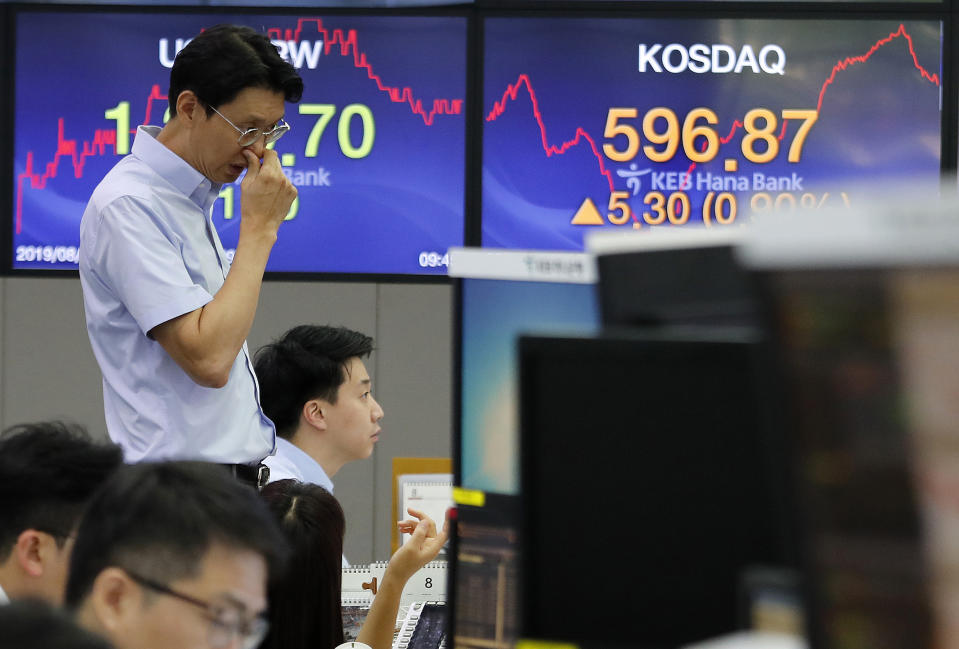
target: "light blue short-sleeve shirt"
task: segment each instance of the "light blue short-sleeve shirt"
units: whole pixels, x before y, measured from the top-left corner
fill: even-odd
[[[160,345],[146,334],[158,325],[206,305],[220,289],[229,270],[229,262],[212,222],[212,207],[221,189],[156,139],[160,127],[139,126],[131,152],[108,173],[94,191],[82,218],[79,268],[89,337],[102,373],[106,423],[111,438],[123,448],[126,461],[188,459],[227,463],[255,463],[274,451],[275,430],[259,406],[259,389],[246,343],[235,360],[226,386],[217,389],[198,386]]]
[[[270,468],[269,483],[285,479],[293,479],[306,483],[317,484],[333,494],[334,485],[321,465],[307,453],[286,439],[280,437],[276,438],[276,450],[275,454],[265,459],[264,463]]]

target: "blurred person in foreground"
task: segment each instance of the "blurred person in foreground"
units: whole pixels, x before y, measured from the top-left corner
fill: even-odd
[[[114,649],[105,638],[81,628],[62,611],[41,600],[24,599],[14,602],[7,606],[0,607],[0,649]]]
[[[269,575],[281,569],[288,549],[270,514],[253,489],[234,480],[222,467],[197,462],[164,462],[123,467],[94,497],[79,527],[70,566],[65,602],[81,626],[104,636],[120,649],[252,649],[262,640],[268,627],[266,590]]]

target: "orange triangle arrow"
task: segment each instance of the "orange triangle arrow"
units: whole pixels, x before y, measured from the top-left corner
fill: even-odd
[[[591,198],[587,197],[583,202],[576,212],[571,221],[571,225],[603,225],[604,221],[602,216]]]

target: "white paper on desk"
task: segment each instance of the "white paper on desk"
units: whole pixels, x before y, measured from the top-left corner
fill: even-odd
[[[410,517],[406,509],[411,508],[423,512],[435,521],[437,528],[441,529],[448,509],[453,506],[452,493],[452,474],[410,474],[398,476],[399,500],[399,514],[401,521]],[[410,535],[402,532],[400,539],[401,545],[409,539]]]

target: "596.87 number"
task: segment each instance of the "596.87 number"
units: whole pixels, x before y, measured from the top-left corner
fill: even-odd
[[[693,163],[707,163],[714,159],[719,151],[720,137],[712,125],[719,122],[715,112],[708,108],[694,108],[686,115],[681,128],[676,114],[671,108],[657,107],[647,111],[642,120],[642,132],[649,144],[642,146],[642,151],[651,162],[666,162],[672,159],[679,149],[680,143],[687,158]],[[770,109],[754,108],[747,113],[742,124],[745,131],[741,144],[741,151],[746,160],[755,163],[765,163],[775,159],[779,152],[780,140],[775,133],[778,122],[776,115]],[[635,158],[641,147],[640,134],[634,126],[621,120],[638,118],[637,108],[609,108],[603,137],[611,140],[620,135],[626,137],[625,148],[619,149],[611,142],[603,143],[603,152],[611,161],[628,162]],[[818,116],[817,110],[783,109],[780,114],[783,120],[803,120],[789,147],[787,161],[794,163],[800,162],[803,144]]]

